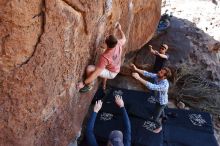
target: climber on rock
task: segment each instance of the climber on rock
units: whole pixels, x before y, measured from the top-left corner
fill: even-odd
[[[139,81],[149,89],[154,91],[154,96],[156,100],[156,102],[153,116],[153,120],[156,124],[157,126],[155,130],[154,131],[155,133],[159,133],[162,129],[160,118],[161,115],[163,118],[167,118],[165,116],[164,109],[168,103],[168,95],[169,83],[167,79],[168,78],[171,76],[171,72],[169,68],[165,67],[160,70],[157,74],[151,73],[144,70],[139,69],[133,64],[131,65],[134,71],[139,72],[137,73],[132,73],[132,75],[135,79]],[[149,82],[143,79],[139,74],[143,75],[143,76],[152,78],[154,81],[154,83]]]
[[[159,51],[152,49],[152,47],[153,46],[149,45],[150,52],[155,55],[156,58],[155,61],[153,68],[153,72],[156,73],[161,70],[164,66],[169,57],[168,53],[167,55],[166,53],[168,49],[168,45],[164,44],[163,43],[160,47]]]
[[[91,90],[95,79],[98,77],[104,78],[103,79],[103,88],[105,91],[107,79],[111,79],[115,78],[118,73],[119,73],[121,64],[122,51],[123,51],[122,47],[125,43],[126,42],[126,38],[124,33],[121,28],[121,25],[118,23],[116,26],[116,28],[119,32],[121,36],[121,39],[117,39],[114,35],[109,35],[105,40],[106,46],[107,44],[107,48],[100,56],[98,62],[96,65],[89,65],[86,70],[87,79],[79,83],[78,86],[79,91],[83,93],[87,92]]]

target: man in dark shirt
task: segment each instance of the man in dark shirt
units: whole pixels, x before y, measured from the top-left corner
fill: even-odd
[[[152,49],[152,47],[150,44],[149,46],[151,53],[155,55],[156,58],[155,61],[153,68],[153,72],[156,73],[161,70],[164,66],[166,61],[167,61],[169,57],[166,53],[168,49],[168,45],[164,44],[163,43],[160,47],[159,52],[156,50]]]
[[[115,97],[115,101],[118,106],[119,106],[122,113],[123,119],[124,128],[123,133],[121,131],[115,130],[110,133],[109,138],[108,145],[113,146],[130,146],[131,144],[131,128],[130,121],[125,108],[124,105],[124,103],[121,96],[117,95]],[[87,124],[86,132],[86,136],[87,140],[89,146],[98,146],[97,142],[95,138],[94,132],[93,131],[96,118],[97,114],[101,108],[102,106],[102,101],[100,100],[98,101],[97,101],[94,107],[94,110]]]

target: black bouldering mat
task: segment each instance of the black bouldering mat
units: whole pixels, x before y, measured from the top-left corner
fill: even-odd
[[[167,108],[165,111],[169,118],[163,125],[163,129],[160,133],[156,134],[152,132],[153,127],[155,127],[155,123],[150,120],[154,109],[155,100],[152,94],[143,92],[129,90],[118,88],[110,87],[105,94],[100,88],[96,94],[93,103],[95,100],[102,99],[103,101],[103,106],[98,115],[96,121],[94,131],[98,142],[101,143],[100,146],[108,140],[109,133],[113,130],[123,130],[122,117],[119,108],[115,105],[114,100],[114,96],[117,94],[122,95],[125,105],[128,114],[131,122],[132,140],[132,145],[135,146],[204,146],[218,146],[217,142],[214,136],[213,128],[211,120],[211,117],[209,113],[191,110],[169,109]],[[177,116],[168,116],[173,114]]]

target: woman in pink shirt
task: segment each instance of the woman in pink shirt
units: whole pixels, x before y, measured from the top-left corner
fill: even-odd
[[[117,39],[114,35],[110,35],[106,38],[105,42],[107,45],[107,49],[101,54],[97,63],[96,66],[92,65],[90,65],[88,66],[86,71],[87,73],[87,77],[84,81],[79,83],[78,86],[80,92],[84,93],[90,91],[92,88],[92,84],[94,80],[98,77],[104,78],[103,79],[103,89],[107,88],[106,87],[106,83],[107,79],[112,79],[116,77],[116,76],[120,71],[121,62],[122,50],[122,46],[125,44],[126,40],[125,36],[121,28],[121,25],[119,24],[118,23],[117,27],[119,31],[122,38],[121,39]]]

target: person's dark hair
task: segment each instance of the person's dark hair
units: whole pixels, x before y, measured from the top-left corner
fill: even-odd
[[[123,133],[121,131],[117,130],[115,130],[111,131],[111,133],[109,135],[109,141],[111,145],[116,146],[124,146],[123,141]]]
[[[106,38],[105,43],[106,43],[108,48],[114,48],[117,44],[118,41],[116,37],[112,35],[110,35]]]
[[[167,52],[168,48],[168,45],[166,44],[161,44],[161,47],[165,49]]]
[[[170,78],[172,75],[172,73],[170,69],[166,67],[163,67],[165,68],[161,68],[166,71],[166,74],[165,74],[167,78]]]

